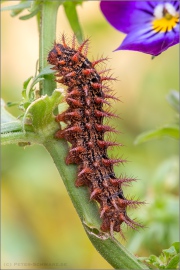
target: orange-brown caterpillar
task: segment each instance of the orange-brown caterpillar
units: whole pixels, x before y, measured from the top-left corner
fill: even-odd
[[[90,198],[97,201],[100,206],[100,216],[102,220],[101,230],[109,232],[113,235],[113,231],[120,232],[123,237],[121,224],[125,223],[130,227],[136,230],[138,226],[143,227],[139,223],[129,218],[126,212],[127,206],[136,207],[144,202],[129,200],[124,197],[122,188],[123,184],[135,181],[135,179],[125,177],[117,178],[114,173],[113,168],[113,164],[118,163],[122,163],[126,161],[121,159],[110,159],[107,155],[107,147],[119,144],[104,140],[104,134],[107,132],[114,132],[115,130],[109,126],[103,124],[104,117],[114,117],[112,113],[108,112],[103,109],[103,104],[108,104],[107,99],[115,99],[113,95],[107,94],[107,86],[103,85],[103,81],[112,80],[113,78],[100,75],[106,71],[99,72],[94,68],[97,64],[106,60],[106,58],[91,62],[87,58],[87,50],[88,40],[85,40],[77,49],[75,46],[75,35],[72,41],[72,47],[68,46],[63,35],[62,38],[62,44],[55,43],[53,48],[49,53],[48,58],[48,62],[54,66],[52,69],[56,70],[56,77],[60,77],[55,80],[67,86],[66,102],[68,103],[69,107],[66,111],[56,117],[56,121],[63,121],[67,124],[66,128],[57,132],[56,137],[60,139],[63,138],[72,144],[72,146],[66,159],[66,164],[74,163],[78,165],[78,175],[75,183],[77,187],[84,185],[88,186],[91,194]]]

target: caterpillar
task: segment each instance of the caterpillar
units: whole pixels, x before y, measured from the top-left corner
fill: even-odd
[[[56,121],[62,121],[67,124],[66,128],[62,130],[58,130],[55,135],[57,139],[65,139],[72,145],[66,158],[66,164],[74,163],[78,165],[78,171],[77,178],[75,182],[76,187],[87,186],[90,191],[90,199],[95,201],[99,204],[100,210],[100,216],[102,220],[101,231],[108,232],[113,236],[113,232],[120,232],[123,238],[122,225],[123,223],[135,230],[139,227],[143,227],[143,225],[128,217],[126,210],[128,206],[135,208],[145,202],[135,201],[130,199],[126,199],[123,193],[122,187],[137,179],[122,176],[117,179],[112,166],[117,163],[123,163],[127,160],[119,159],[112,159],[108,157],[107,151],[108,147],[116,146],[118,143],[107,141],[103,138],[106,132],[117,132],[114,128],[103,124],[104,118],[113,117],[116,115],[104,109],[104,104],[109,105],[108,99],[116,99],[113,95],[109,94],[110,88],[103,82],[115,79],[111,77],[101,75],[109,70],[106,69],[100,72],[95,68],[98,64],[107,60],[107,58],[102,58],[91,63],[87,57],[89,40],[87,39],[77,48],[75,34],[73,37],[71,46],[68,45],[64,35],[62,35],[62,44],[55,42],[51,51],[49,52],[47,61],[53,66],[52,69],[55,70],[56,82],[63,84],[67,87],[66,101],[69,106],[66,111],[56,116]]]

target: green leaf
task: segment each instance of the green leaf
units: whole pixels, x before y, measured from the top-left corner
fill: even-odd
[[[53,65],[52,67],[52,65],[48,65],[44,68],[43,68],[41,72],[37,75],[36,79],[40,77],[45,75],[52,74],[56,71],[54,70],[52,70]]]
[[[180,253],[180,242],[174,242],[172,245],[175,249],[177,253]]]
[[[8,123],[2,123],[1,126],[1,134],[10,132],[14,132],[21,131],[22,129],[22,125],[20,121],[16,120],[17,121],[6,122]]]
[[[146,142],[153,139],[160,139],[166,136],[176,139],[179,139],[179,126],[177,125],[168,125],[161,128],[153,130],[146,132],[143,133],[138,136],[137,137],[134,142],[135,145]]]
[[[170,105],[179,113],[180,106],[179,97],[179,92],[175,90],[171,90],[169,94],[167,96],[167,100]]]
[[[22,126],[20,121],[18,120],[5,109],[5,103],[1,98],[1,134],[10,132],[14,132],[22,130]]]
[[[1,10],[3,11],[7,10],[11,10],[11,15],[12,17],[16,16],[23,11],[23,10],[28,9],[30,13],[26,15],[19,17],[19,19],[24,20],[30,19],[31,18],[37,14],[40,11],[41,1],[29,1],[21,0],[19,4],[12,6],[7,6],[2,8]]]
[[[81,3],[81,1],[65,1],[63,4],[66,15],[71,27],[77,38],[80,44],[83,40],[83,36],[81,27],[79,22],[78,15],[76,9],[76,5]]]
[[[31,77],[29,77],[25,82],[24,80],[23,86],[23,90],[26,90],[28,85],[30,81],[33,77],[32,75]]]
[[[174,246],[172,246],[168,249],[164,249],[163,252],[163,256],[164,254],[167,258],[172,257],[175,255],[176,255],[176,250]]]
[[[8,112],[5,108],[6,105],[3,99],[1,99],[1,123],[4,123],[11,122],[16,120],[16,118]]]
[[[2,112],[1,139],[3,144],[21,143],[21,146],[30,145],[28,144],[35,143],[41,144],[45,141],[52,140],[57,129],[59,129],[59,124],[55,121],[55,117],[52,113],[61,101],[63,97],[59,90],[55,90],[51,96],[43,96],[37,99],[30,104],[27,109],[24,115],[22,122],[18,120],[10,114],[5,110],[3,105]]]
[[[28,9],[30,13],[30,14],[25,15],[19,18],[19,19],[24,20],[30,19],[31,18],[37,14],[39,12],[40,8],[41,1],[29,1],[22,0],[19,4],[12,6],[3,7],[1,10],[3,11],[7,10],[11,10],[11,16],[13,17],[17,15],[23,11],[24,9]]]
[[[34,99],[35,97],[34,91],[33,87],[39,82],[45,79],[40,77],[42,77],[46,75],[54,73],[55,71],[51,69],[52,67],[52,65],[49,65],[45,67],[37,76],[35,74],[35,77],[32,76],[27,79],[23,84],[23,86],[22,95],[23,99],[20,105],[20,109],[21,108],[26,110],[27,108]],[[29,84],[31,80],[32,80],[31,84]],[[29,94],[27,93],[29,92]],[[29,88],[29,91],[28,90]]]
[[[53,114],[54,109],[57,107],[62,100],[63,97],[61,92],[59,90],[55,90],[52,95],[53,96],[42,96],[31,103],[29,107],[27,109],[24,115],[23,120],[23,129],[26,130],[26,125],[31,125],[33,129],[34,132],[40,136],[42,140],[43,140],[49,136],[53,136],[55,132],[59,127],[59,124],[55,121],[55,117]]]
[[[179,252],[178,254],[180,242],[176,242],[168,249],[166,249],[162,250],[162,252],[159,257],[155,256],[156,255],[151,255],[147,258],[141,258],[141,261],[146,262],[150,267],[152,270],[155,267],[159,269],[179,269],[178,266],[178,265],[180,261],[180,256]]]
[[[7,108],[8,107],[11,107],[19,105],[19,102],[12,102],[10,101],[6,103]]]
[[[40,8],[38,6],[38,8],[29,14],[19,17],[19,19],[23,20],[27,20],[33,17],[39,12]]]
[[[22,97],[22,98],[26,100],[27,98],[27,88],[29,83],[33,77],[33,76],[29,77],[23,84]]]
[[[30,91],[34,86],[34,85],[38,83],[40,81],[44,80],[44,78],[39,78],[42,77],[43,77],[47,75],[52,74],[56,71],[54,70],[52,70],[52,65],[47,65],[33,80],[30,86]]]
[[[24,1],[20,3],[19,4],[10,6],[2,7],[1,10],[2,11],[14,10],[18,10],[19,13],[25,9],[28,8],[32,7],[31,6],[32,1],[28,1],[24,2]]]
[[[42,5],[42,0],[35,0],[37,1],[32,1],[31,7],[28,9],[30,13],[34,12],[34,9],[35,11],[38,7],[40,10],[40,5]]]
[[[35,0],[37,1],[33,1],[31,6],[28,10],[30,13],[26,15],[19,17],[19,19],[24,20],[30,19],[31,18],[37,14],[39,11],[40,13],[41,8],[41,4],[42,4],[40,0]]]
[[[165,268],[166,269],[178,269],[178,266],[180,262],[180,254],[178,254],[173,257]]]

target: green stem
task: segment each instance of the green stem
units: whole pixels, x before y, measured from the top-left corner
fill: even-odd
[[[48,51],[50,51],[53,45],[53,43],[56,39],[56,28],[57,16],[58,8],[61,3],[61,1],[43,1],[41,5],[41,10],[40,14],[38,18],[39,24],[39,71],[41,72],[43,68],[47,67],[47,57]],[[40,91],[41,95],[45,95],[46,94],[50,96],[55,88],[56,88],[56,84],[54,80],[54,77],[51,73],[50,75],[46,75],[44,76],[44,80],[40,82]]]
[[[91,234],[87,234],[90,240],[97,250],[108,262],[110,264],[116,269],[145,269],[149,269],[147,266],[138,261],[136,257],[131,253],[122,245],[114,238],[110,238],[103,240],[90,233]]]
[[[68,152],[68,147],[67,143],[63,140],[58,141],[54,139],[50,140],[52,141],[47,141],[43,144],[52,157],[55,164],[63,180],[68,192],[71,199],[81,219],[82,220],[86,220],[87,224],[93,225],[93,224],[98,227],[100,227],[100,220],[98,212],[97,205],[91,202],[90,202],[88,193],[87,188],[76,188],[74,184],[75,183],[75,179],[77,175],[77,166],[75,165],[71,165],[67,166],[65,162],[65,157],[67,156]],[[92,218],[95,216],[95,219]]]
[[[18,132],[13,132],[1,134],[1,145],[15,144],[24,143],[31,144],[32,142],[37,144],[41,144],[41,143],[37,135],[38,134],[36,134],[32,132],[27,132],[25,133],[20,131]]]
[[[77,167],[74,165],[70,165],[68,166],[65,164],[64,157],[67,156],[68,150],[67,144],[64,141],[64,140],[58,141],[54,139],[50,141],[43,144],[50,154],[60,174],[68,192],[71,199],[84,227],[89,238],[95,247],[98,251],[111,265],[117,269],[149,269],[140,263],[134,255],[127,251],[125,247],[120,244],[116,239],[112,238],[107,234],[100,233],[99,230],[101,221],[99,217],[99,212],[96,203],[90,202],[89,197],[89,193],[87,188],[82,187],[76,188],[74,184],[77,174]]]

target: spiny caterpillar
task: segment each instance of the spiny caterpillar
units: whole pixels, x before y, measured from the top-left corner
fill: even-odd
[[[106,99],[116,99],[113,95],[109,94],[110,90],[107,86],[103,84],[104,81],[115,80],[111,77],[101,75],[109,70],[104,70],[100,72],[96,70],[95,66],[104,61],[108,58],[102,58],[94,62],[90,62],[87,57],[88,45],[88,38],[77,49],[75,44],[76,42],[74,35],[72,41],[72,46],[67,45],[64,35],[62,35],[62,44],[54,43],[54,47],[49,53],[47,61],[55,67],[51,68],[56,71],[57,82],[67,86],[66,102],[68,103],[69,107],[66,111],[56,116],[56,121],[62,121],[68,124],[66,128],[57,132],[55,136],[59,139],[63,138],[72,144],[66,159],[66,164],[74,163],[78,165],[78,175],[75,183],[76,187],[84,186],[88,186],[90,193],[90,199],[97,201],[100,206],[100,216],[102,219],[101,231],[110,232],[112,236],[114,231],[119,232],[124,237],[122,231],[121,224],[124,223],[131,228],[136,229],[143,226],[134,220],[130,219],[126,212],[127,206],[138,207],[142,202],[126,199],[123,193],[122,186],[136,180],[133,178],[123,177],[117,178],[113,170],[113,165],[117,163],[122,163],[126,161],[122,159],[110,159],[107,154],[107,147],[119,145],[113,142],[104,140],[104,136],[106,132],[117,132],[112,127],[103,124],[103,118],[116,116],[110,112],[103,109],[103,104],[109,104]]]

